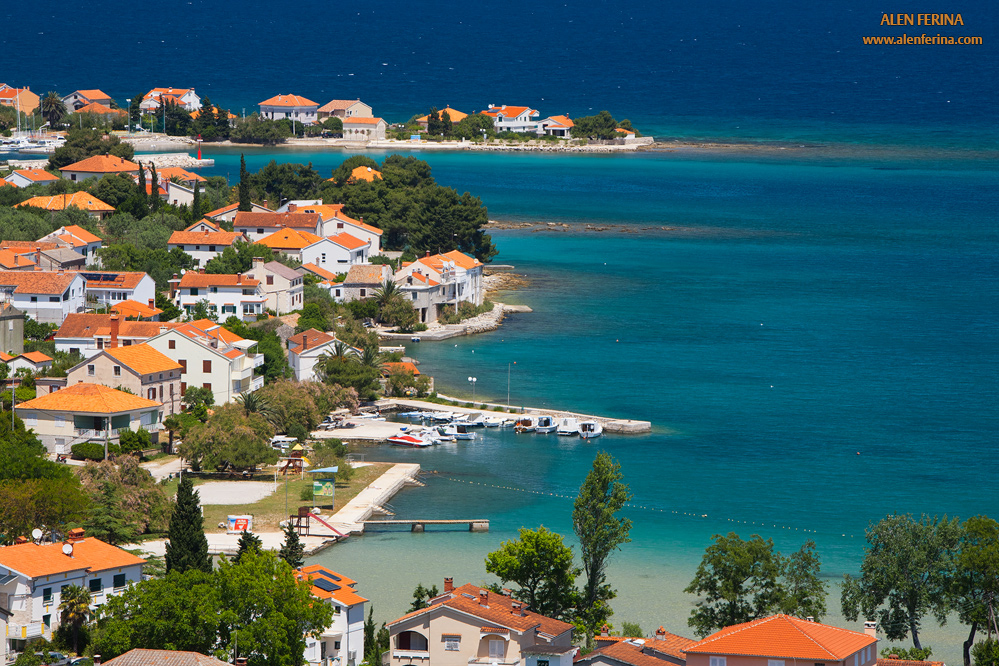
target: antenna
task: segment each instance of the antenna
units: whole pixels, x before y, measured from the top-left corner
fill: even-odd
[[[66,556],[72,557],[73,551],[74,549],[72,543],[65,543],[62,547],[62,551]]]
[[[42,529],[34,528],[31,533],[33,540],[37,541],[41,539],[43,535]]]

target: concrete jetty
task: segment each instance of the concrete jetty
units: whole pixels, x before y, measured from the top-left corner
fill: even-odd
[[[424,485],[416,479],[421,467],[417,463],[397,463],[376,479],[330,518],[323,518],[336,529],[345,534],[359,534],[364,532],[364,523],[374,515],[386,515],[390,513],[382,507],[398,492],[406,486],[419,486]],[[395,426],[394,431],[398,430],[398,424],[389,424]]]
[[[198,159],[182,152],[166,153],[135,154],[134,161],[155,165],[158,169],[166,167],[197,168],[214,166],[214,159]],[[48,156],[43,159],[21,160],[8,160],[7,165],[14,169],[45,169],[48,164]]]

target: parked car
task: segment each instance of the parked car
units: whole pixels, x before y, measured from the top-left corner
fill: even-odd
[[[40,652],[36,652],[35,655],[41,659],[43,664],[50,666],[68,666],[71,660],[64,654],[57,652],[50,652],[46,653]]]

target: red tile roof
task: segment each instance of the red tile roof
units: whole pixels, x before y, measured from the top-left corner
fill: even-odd
[[[206,218],[212,218],[225,213],[235,210],[239,207],[239,203],[235,203],[212,211],[205,215]]]
[[[147,318],[159,315],[163,312],[161,309],[147,305],[131,299],[128,299],[111,306],[111,311],[117,313],[123,317],[128,317]]]
[[[30,258],[30,253],[23,254],[6,249],[0,249],[0,268],[5,270],[32,267],[36,265],[34,261]]]
[[[63,553],[64,542],[41,544],[29,543],[0,547],[0,565],[16,571],[31,578],[37,578],[71,571],[84,570],[94,572],[146,563],[144,560],[123,550],[92,537],[89,537],[73,542],[72,557]],[[68,388],[57,393],[69,390]]]
[[[192,181],[207,182],[206,178],[198,174],[186,170],[180,167],[164,167],[158,171],[158,178],[164,181],[168,181],[175,177],[177,177],[184,181]]]
[[[15,293],[38,294],[63,294],[77,276],[76,272],[65,272],[61,274],[56,271],[0,271],[0,285],[15,286]]]
[[[101,276],[100,282],[95,280],[87,287],[97,288],[98,286],[106,288],[135,289],[147,274],[143,272],[101,271],[91,271],[77,271],[87,276]]]
[[[410,362],[384,362],[383,368],[386,374],[394,370],[398,370],[410,373],[417,377],[421,374],[416,365]]]
[[[328,237],[329,240],[349,250],[354,250],[365,246],[370,245],[370,241],[363,241],[345,232],[344,232]]]
[[[382,118],[370,118],[364,117],[352,116],[341,120],[344,126],[351,124],[372,125],[385,122]]]
[[[685,649],[698,641],[662,631],[654,638],[596,637],[597,641],[614,640],[610,643],[576,660],[576,663],[587,663],[603,655],[616,661],[634,666],[663,666],[665,662],[662,655],[686,661]]]
[[[233,221],[234,228],[242,227],[249,228],[277,228],[281,226],[299,229],[310,229],[314,232],[318,225],[320,218],[319,213],[293,212],[280,213],[274,212],[253,212],[239,211]]]
[[[307,231],[302,231],[292,228],[284,228],[276,231],[256,241],[258,243],[274,249],[301,249],[322,239],[321,237]]]
[[[115,208],[84,191],[79,191],[71,194],[63,194],[51,196],[40,196],[32,197],[14,206],[17,207],[25,207],[30,206],[52,211],[63,210],[67,208],[74,207],[87,211],[98,212],[113,212]]]
[[[139,344],[106,349],[107,353],[122,364],[143,375],[147,374],[163,372],[176,369],[181,369],[181,365],[161,352],[145,344]]]
[[[827,660],[843,660],[867,646],[876,643],[876,639],[863,633],[799,619],[787,615],[779,614],[725,628],[686,649],[687,654],[735,655],[822,661]]]
[[[26,352],[21,354],[20,356],[34,363],[41,363],[50,362],[54,360],[41,352],[33,351],[35,352]]]
[[[331,272],[312,263],[306,263],[301,267],[324,279],[331,280],[336,278],[336,274]]]
[[[44,395],[19,404],[15,409],[22,410],[32,409],[36,410],[96,414],[115,414],[159,407],[162,403],[101,385],[84,383],[77,383],[55,392]]]
[[[296,107],[320,106],[315,102],[310,100],[302,96],[287,94],[289,95],[278,95],[259,103],[260,106]]]
[[[289,349],[296,351],[298,350],[293,348],[300,348],[303,344],[307,342],[307,349],[311,349],[328,343],[336,340],[335,336],[311,328],[288,338]]]
[[[381,172],[373,169],[371,167],[359,166],[352,170],[350,180],[372,182],[377,179],[382,179],[383,177]]]
[[[242,232],[233,232],[219,231],[215,232],[203,231],[174,231],[168,240],[168,245],[215,245],[228,246],[233,244],[237,240],[246,240]]]
[[[361,101],[358,99],[356,100],[332,100],[318,109],[318,112],[329,113],[335,110],[344,110]]]
[[[310,593],[315,597],[322,599],[332,599],[345,606],[352,606],[369,601],[365,598],[360,596],[352,587],[356,582],[338,573],[330,571],[321,565],[313,565],[295,571],[297,579],[307,579],[311,581],[324,580],[337,589],[329,590],[313,585]]]
[[[59,170],[65,172],[104,173],[127,173],[139,171],[139,165],[119,157],[106,154],[104,155],[96,155],[75,163],[65,166]]]
[[[88,89],[82,90],[73,91],[82,97],[88,100],[98,100],[111,99],[110,95],[105,93],[99,89]]]
[[[92,102],[76,110],[75,113],[89,113],[101,115],[109,115],[113,114],[122,116],[126,115],[126,111],[121,109],[113,109],[103,104],[96,102]]]
[[[438,112],[441,117],[446,110],[452,123],[456,123],[467,117],[469,114],[458,111],[448,106]],[[429,118],[429,114],[418,118],[417,117],[416,122],[427,122]]]
[[[195,288],[217,286],[236,287],[234,286],[255,287],[259,285],[260,281],[243,275],[229,274],[205,274],[189,271],[182,276],[179,285],[180,288]]]
[[[496,117],[501,114],[506,118],[515,118],[527,112],[531,115],[538,112],[537,111],[525,106],[495,106],[494,104],[493,108],[482,111],[480,113],[492,117]]]
[[[20,169],[13,172],[14,173],[22,176],[25,178],[34,182],[50,182],[58,180],[60,179],[58,177],[42,169]]]
[[[102,239],[77,225],[69,225],[64,227],[65,231],[70,233],[81,240],[87,243],[101,242]]]
[[[110,333],[111,314],[98,314],[70,313],[65,319],[55,335],[55,339],[78,338],[91,338],[102,335],[106,337]],[[166,322],[131,321],[124,320],[119,322],[119,338],[135,339],[150,338],[160,334],[160,327],[175,328],[181,324]]]
[[[149,649],[136,648],[105,662],[105,666],[229,666],[227,662],[196,652],[171,650]]]

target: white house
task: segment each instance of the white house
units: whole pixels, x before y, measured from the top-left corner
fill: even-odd
[[[264,377],[255,375],[255,369],[262,366],[264,362],[263,354],[256,352],[256,341],[243,339],[210,322],[199,321],[168,329],[147,341],[148,346],[177,361],[181,367],[180,396],[184,394],[189,386],[203,387],[213,392],[215,404],[225,404],[243,393],[255,391],[263,386]]]
[[[538,111],[525,106],[510,106],[504,105],[498,106],[490,104],[487,110],[480,112],[492,118],[496,132],[503,132],[507,131],[519,133],[537,132],[537,123],[536,119],[539,115]]]
[[[191,256],[195,261],[196,267],[203,267],[211,260],[223,252],[225,248],[233,246],[237,241],[248,242],[247,238],[240,232],[210,231],[207,222],[203,221],[194,225],[201,231],[176,231],[171,234],[167,244],[168,250],[179,249]]]
[[[394,280],[400,291],[418,313],[420,322],[428,324],[437,321],[439,305],[447,303],[447,292],[440,283],[428,275],[423,274],[421,268],[416,268],[407,273],[398,273]]]
[[[73,250],[84,257],[86,265],[100,265],[100,260],[97,252],[103,245],[102,239],[77,225],[67,225],[60,228],[39,239],[39,242],[54,242],[65,248]]]
[[[317,380],[314,369],[319,358],[325,354],[330,355],[336,340],[335,336],[315,329],[309,329],[303,332],[290,337],[286,344],[289,365],[291,366],[298,381],[312,381]]]
[[[290,94],[286,95],[278,95],[259,103],[261,117],[273,120],[277,120],[285,118],[305,124],[311,124],[317,122],[319,104],[302,96]]]
[[[156,288],[154,280],[148,274],[141,272],[89,271],[84,270],[79,273],[86,279],[86,293],[88,304],[100,307],[111,306],[124,301],[130,300],[142,303],[155,303]]]
[[[319,235],[320,221],[320,214],[301,212],[297,210],[282,213],[274,212],[238,211],[233,218],[233,230],[244,234],[252,242],[257,242],[283,228]]]
[[[332,100],[319,108],[317,114],[319,121],[331,117],[347,118],[352,117],[365,117],[369,118],[373,117],[372,107],[358,100]]]
[[[279,228],[278,230],[256,241],[261,244],[296,260],[300,260],[302,249],[320,240],[319,236],[308,231],[290,228]]]
[[[320,216],[317,234],[326,237],[345,232],[356,238],[370,243],[369,256],[380,254],[380,244],[383,233],[381,229],[365,223],[362,219],[356,220],[348,216],[343,212],[344,204],[310,204],[298,206],[296,210],[301,213],[315,213]]]
[[[544,134],[564,138],[571,138],[571,130],[575,123],[567,115],[558,115],[549,117],[537,123],[537,133],[540,135]]]
[[[296,571],[296,578],[309,580],[312,584],[311,595],[331,605],[334,612],[332,623],[322,631],[318,638],[306,637],[305,661],[316,666],[323,664],[338,664],[342,666],[357,666],[364,658],[364,606],[368,600],[358,594],[355,589],[357,582],[339,573],[331,571],[320,565],[312,565]]]
[[[75,182],[91,178],[100,178],[106,175],[120,173],[138,176],[140,166],[135,163],[116,156],[106,155],[96,155],[66,166],[60,169],[61,176]]]
[[[216,223],[221,222],[232,222],[239,211],[239,203],[228,205],[205,214],[205,218]],[[266,207],[255,203],[251,203],[251,212],[260,213],[268,213],[272,212]],[[187,231],[197,230],[189,227]]]
[[[180,326],[176,323],[148,321],[131,321],[109,314],[75,313],[67,315],[54,337],[56,351],[82,355],[86,359],[103,349],[140,344],[168,329]]]
[[[406,264],[395,275],[396,282],[417,272],[430,277],[441,285],[444,302],[456,305],[464,300],[480,306],[484,301],[485,293],[483,278],[483,264],[476,259],[457,250],[445,254],[427,255],[414,262]]]
[[[80,273],[60,271],[0,271],[0,298],[39,322],[61,324],[69,313],[83,312],[86,299],[86,278]]]
[[[357,116],[353,116],[343,119],[343,138],[350,140],[361,140],[365,141],[378,140],[384,140],[386,137],[387,124],[385,120],[381,118],[374,118]]]
[[[53,359],[41,352],[26,352],[19,355],[9,355],[0,351],[0,360],[8,366],[10,375],[14,375],[20,370],[24,369],[29,371],[33,375],[37,374],[40,370],[50,367],[53,363]]]
[[[18,169],[3,178],[7,183],[20,188],[27,187],[34,184],[50,184],[59,180],[59,177],[49,173],[42,169]]]
[[[171,296],[176,306],[186,311],[189,316],[199,301],[207,300],[209,311],[223,321],[233,315],[245,321],[255,321],[258,315],[263,314],[266,298],[260,289],[260,281],[240,274],[204,274],[188,270],[179,280],[175,278],[171,280]]]
[[[255,256],[251,271],[246,277],[262,281],[261,289],[266,297],[267,308],[274,311],[279,315],[295,310],[299,310],[303,308],[304,281],[303,277],[298,271],[276,261],[266,262],[261,258]]]
[[[0,547],[0,605],[10,610],[7,631],[0,638],[4,645],[0,652],[19,652],[24,650],[28,641],[43,638],[51,640],[62,616],[59,610],[63,588],[72,584],[90,590],[92,607],[100,607],[111,597],[122,593],[129,585],[141,581],[144,560],[126,551],[91,537],[85,537],[82,528],[69,530],[67,540],[48,543],[29,542]]]
[[[175,103],[189,112],[192,112],[201,108],[201,98],[196,94],[194,89],[154,88],[145,95],[140,105],[140,111],[144,114],[152,114],[157,112],[165,101]]]
[[[100,104],[110,107],[114,100],[106,93],[98,89],[91,89],[87,90],[77,90],[61,99],[68,112],[74,112],[91,104]]]
[[[346,232],[341,233],[321,239],[301,249],[300,260],[305,264],[315,265],[335,273],[342,273],[347,271],[351,265],[368,263],[370,247],[370,241],[363,241]]]

